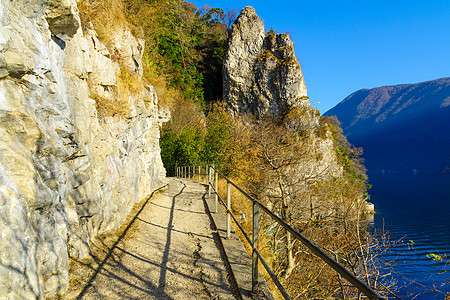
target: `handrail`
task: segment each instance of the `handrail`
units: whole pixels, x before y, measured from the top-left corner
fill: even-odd
[[[214,167],[214,165],[208,166],[204,169],[209,171],[204,173],[209,187],[209,196],[212,189],[214,191],[216,199],[216,213],[219,200],[222,205],[226,208],[227,216],[227,237],[230,237],[230,217],[232,218],[244,236],[247,241],[252,247],[252,291],[256,292],[258,273],[258,258],[270,276],[285,299],[291,299],[290,297],[257,248],[258,229],[259,217],[259,209],[261,209],[308,248],[317,256],[321,259],[371,300],[380,299],[385,299],[380,294],[358,278],[344,267],[328,255],[322,250],[287,223],[271,211],[261,203],[242,189]],[[253,203],[253,241],[248,235],[243,228],[234,215],[231,210],[230,188],[231,184],[233,186]],[[227,203],[224,202],[217,189],[218,174],[227,181]],[[194,177],[196,166],[192,169],[193,173],[190,173],[190,166],[188,167],[177,167],[176,173],[178,177],[190,178],[190,176]],[[199,165],[198,181],[200,182],[201,169]]]

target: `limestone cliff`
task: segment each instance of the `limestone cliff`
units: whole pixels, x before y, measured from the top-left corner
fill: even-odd
[[[89,251],[89,242],[98,235],[120,225],[135,203],[141,201],[165,182],[165,170],[160,159],[159,126],[169,116],[159,109],[156,95],[151,85],[127,96],[128,108],[125,117],[114,114],[98,115],[95,98],[114,100],[118,74],[125,69],[135,76],[142,76],[142,60],[143,42],[134,38],[127,28],[120,30],[111,38],[116,53],[112,53],[98,38],[94,29],[83,33],[75,0],[46,0],[14,1],[0,0],[0,234],[0,299],[38,299],[64,290],[68,283],[68,255],[84,257]]]
[[[224,62],[224,98],[229,104],[232,110],[237,113],[250,112],[258,116],[264,115],[268,113],[276,116],[281,115],[298,106],[310,108],[308,100],[306,87],[300,66],[294,52],[293,44],[287,34],[276,34],[272,31],[266,35],[263,22],[255,12],[254,7],[247,6],[241,13],[232,26],[229,41],[229,45]]]
[[[250,113],[258,117],[269,115],[273,117],[282,117],[287,128],[294,132],[300,132],[302,136],[308,137],[309,155],[314,158],[296,169],[303,176],[320,179],[342,175],[342,168],[337,161],[330,132],[319,138],[315,133],[319,129],[320,113],[310,105],[301,68],[295,55],[293,44],[287,34],[277,34],[271,31],[266,35],[263,23],[256,13],[253,7],[247,6],[241,13],[232,26],[229,38],[229,44],[224,61],[224,99],[228,104],[231,111],[236,115]]]

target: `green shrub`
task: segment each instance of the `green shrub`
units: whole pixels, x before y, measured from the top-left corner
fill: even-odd
[[[190,120],[197,120],[191,124],[187,124],[187,126],[180,126],[176,121],[172,121],[163,127],[160,142],[162,160],[167,169],[172,170],[177,166],[182,166],[206,164],[214,163],[221,170],[226,173],[231,169],[234,140],[232,138],[232,133],[233,125],[231,117],[226,111],[223,104],[216,104],[205,120],[199,117],[195,117],[195,109],[189,109],[188,106],[194,104],[190,104],[180,105],[174,113],[178,120],[183,120],[190,116]],[[202,122],[206,122],[206,127],[202,128]],[[197,110],[197,114],[202,113]]]

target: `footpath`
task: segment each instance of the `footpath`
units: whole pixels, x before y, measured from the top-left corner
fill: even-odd
[[[117,234],[111,234],[101,237],[93,246],[93,255],[91,260],[71,260],[70,287],[66,295],[59,295],[54,299],[241,299],[240,295],[221,246],[218,234],[214,228],[205,200],[206,186],[185,179],[169,178],[167,189],[154,195],[131,215],[128,226],[117,231]]]

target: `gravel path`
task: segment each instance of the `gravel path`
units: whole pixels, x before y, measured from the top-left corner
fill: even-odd
[[[154,196],[146,203],[141,211],[136,210],[130,219],[132,225],[113,234],[101,237],[93,247],[94,253],[91,261],[71,261],[70,291],[57,299],[226,299],[238,299],[232,291],[233,284],[217,242],[217,233],[213,229],[202,198],[205,194],[205,189],[202,185],[186,180],[171,178],[167,190]]]

